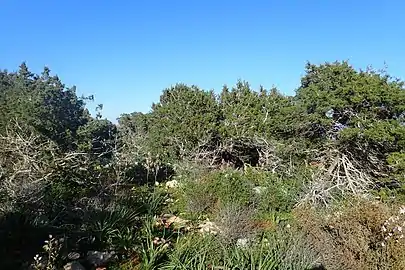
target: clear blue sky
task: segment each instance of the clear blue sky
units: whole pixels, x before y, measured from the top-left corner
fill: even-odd
[[[96,103],[104,103],[103,115],[112,120],[121,114],[136,111],[148,112],[153,101],[158,101],[161,90],[178,82],[197,85],[205,89],[220,90],[223,84],[234,85],[238,79],[248,80],[255,89],[261,84],[267,88],[276,86],[284,93],[293,94],[302,74],[306,60],[317,63],[325,61],[348,60],[359,69],[370,64],[377,68],[382,68],[386,60],[390,74],[405,78],[405,1],[349,0],[326,0],[232,1],[224,0],[186,1],[174,0],[170,1],[136,0],[129,1],[85,0],[0,0],[0,21],[1,29],[0,52],[0,68],[14,71],[22,61],[26,61],[33,72],[40,72],[43,66],[49,66],[68,86],[76,85],[80,94],[95,94]]]

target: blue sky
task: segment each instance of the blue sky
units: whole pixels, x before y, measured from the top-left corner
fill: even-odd
[[[103,116],[113,120],[121,114],[136,111],[148,112],[153,101],[157,102],[162,89],[179,82],[197,85],[205,89],[219,91],[223,84],[234,85],[238,79],[248,80],[255,89],[260,84],[267,88],[275,86],[287,94],[293,94],[299,83],[307,60],[316,63],[338,60],[349,60],[356,68],[365,67],[370,64],[377,68],[382,68],[385,61],[391,74],[405,79],[405,25],[404,21],[405,1],[347,0],[336,1],[328,0],[231,1],[225,0],[186,1],[174,0],[170,1],[136,0],[129,1],[59,0],[0,0],[0,22],[1,28],[0,57],[0,68],[14,71],[22,61],[26,61],[33,72],[41,72],[43,66],[48,66],[69,86],[76,85],[80,94],[95,94],[96,103],[104,103]]]

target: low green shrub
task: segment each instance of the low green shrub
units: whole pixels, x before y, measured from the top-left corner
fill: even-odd
[[[230,204],[241,206],[251,206],[258,210],[256,214],[263,215],[270,213],[288,213],[296,203],[303,186],[303,180],[294,177],[280,176],[274,173],[248,167],[245,171],[229,169],[206,173],[195,179],[191,179],[183,178],[180,180],[182,184],[179,190],[173,194],[177,200],[176,206],[179,212],[186,212],[190,217],[197,218],[214,215],[223,207]]]
[[[245,206],[253,203],[254,193],[253,189],[254,185],[244,177],[242,172],[234,170],[226,170],[222,171],[214,171],[204,175],[197,179],[182,179],[182,185],[176,195],[178,200],[178,204],[185,208],[182,210],[194,217],[205,215],[211,215],[222,206],[230,203]]]

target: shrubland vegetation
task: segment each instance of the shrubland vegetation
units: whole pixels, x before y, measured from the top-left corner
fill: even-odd
[[[247,82],[239,81],[231,88],[225,86],[218,94],[192,86],[178,84],[164,90],[158,103],[153,104],[150,113],[123,114],[116,125],[102,118],[100,104],[97,116],[92,117],[85,106],[94,97],[78,97],[74,87],[68,88],[46,68],[40,75],[31,73],[24,63],[17,72],[0,71],[0,261],[2,269],[325,269],[405,269],[405,239],[402,233],[405,225],[405,94],[404,83],[383,71],[355,69],[345,61],[316,65],[308,63],[295,96],[285,96],[277,89],[252,89]]]

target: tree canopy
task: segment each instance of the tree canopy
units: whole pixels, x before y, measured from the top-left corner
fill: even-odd
[[[80,98],[76,96],[76,87],[66,88],[57,76],[50,76],[50,69],[45,67],[40,76],[30,72],[24,62],[20,67],[19,71],[15,73],[2,72],[0,77],[2,86],[0,91],[1,121],[1,130],[5,130],[6,126],[12,121],[16,121],[23,122],[32,127],[46,137],[54,141],[64,149],[75,148],[77,131],[80,127],[85,125],[89,121],[91,117],[88,111],[85,107],[86,98]]]

